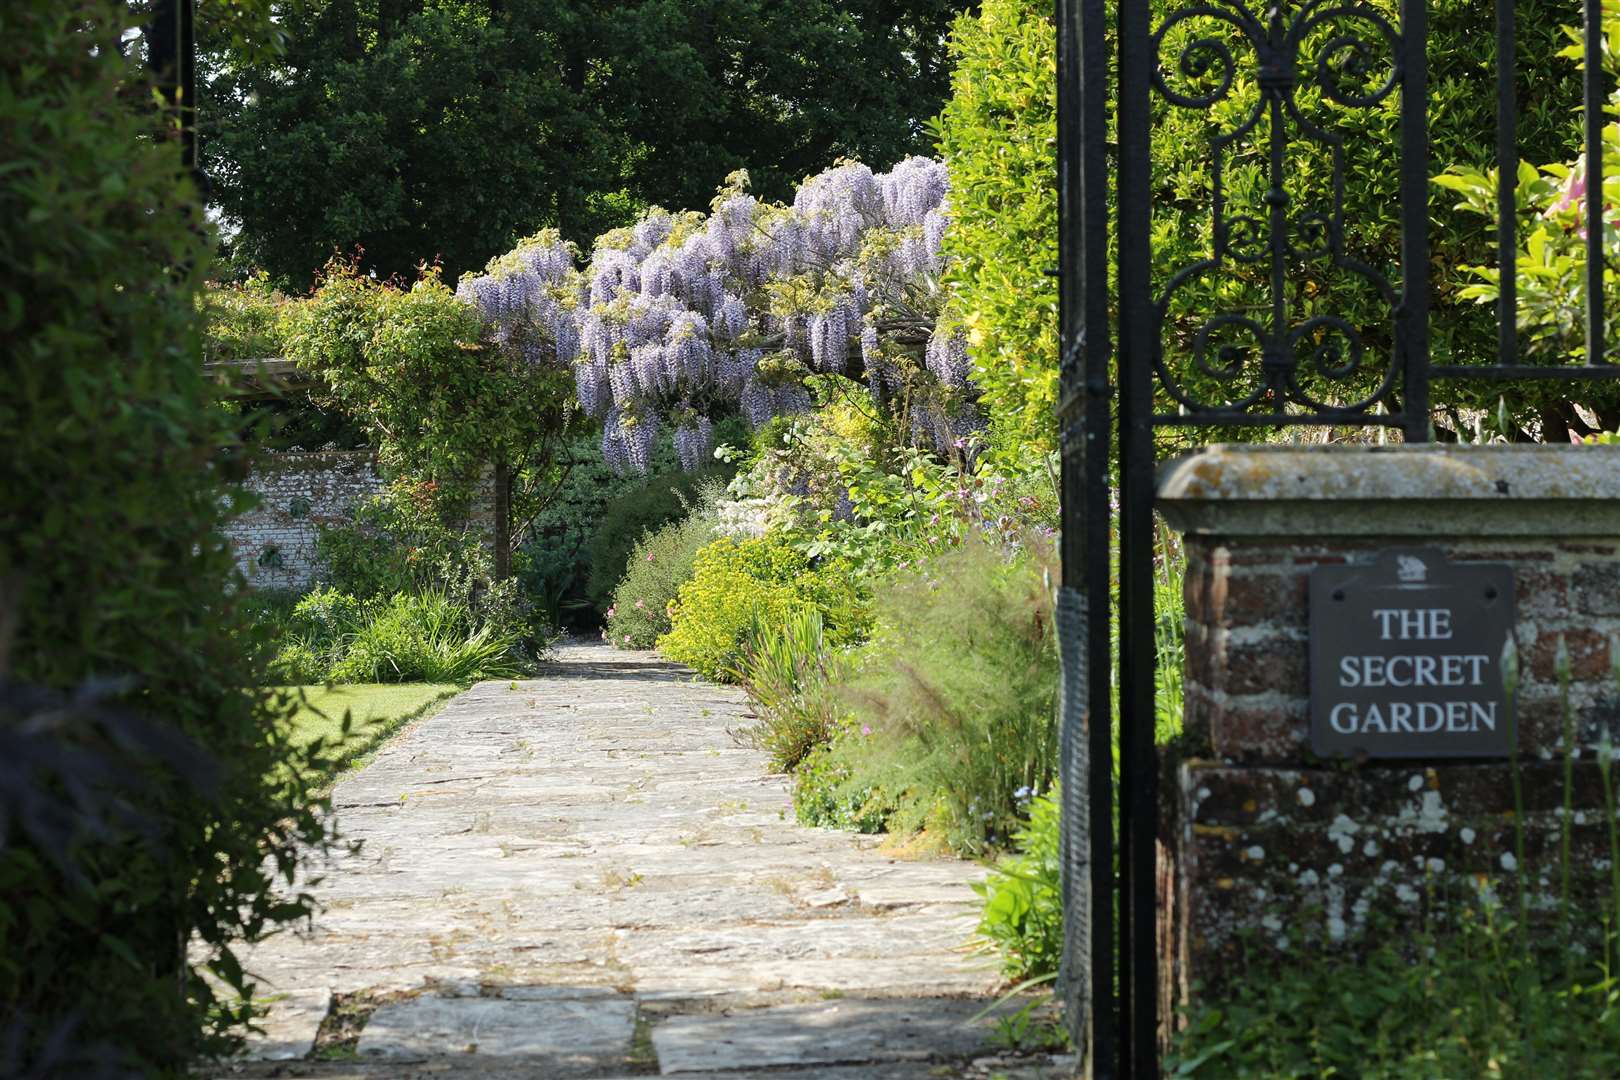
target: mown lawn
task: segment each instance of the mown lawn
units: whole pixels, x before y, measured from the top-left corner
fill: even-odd
[[[454,684],[410,683],[406,684],[373,684],[317,685],[282,688],[291,693],[303,692],[303,702],[292,719],[295,737],[304,745],[324,736],[330,746],[340,740],[344,713],[351,715],[349,740],[337,751],[327,779],[331,780],[363,763],[380,745],[407,723],[429,715],[462,688]]]

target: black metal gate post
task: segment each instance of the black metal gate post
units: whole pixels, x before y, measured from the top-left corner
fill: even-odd
[[[1156,866],[1156,754],[1154,742],[1154,622],[1152,576],[1154,469],[1153,419],[1153,312],[1150,247],[1145,241],[1151,230],[1150,91],[1153,63],[1149,3],[1124,1],[1119,5],[1118,176],[1118,251],[1120,452],[1119,606],[1120,955],[1121,1066],[1126,1075],[1145,1078],[1157,1076],[1158,978]]]
[[[1059,604],[1063,667],[1061,737],[1064,788],[1061,857],[1065,941],[1061,987],[1071,1031],[1087,1075],[1109,1079],[1119,1076],[1115,1036],[1113,778],[1110,630],[1111,603],[1111,519],[1108,470],[1111,440],[1110,344],[1108,286],[1107,52],[1104,0],[1059,1],[1059,144],[1062,364],[1059,413],[1063,499],[1069,513],[1062,536],[1063,576]]]

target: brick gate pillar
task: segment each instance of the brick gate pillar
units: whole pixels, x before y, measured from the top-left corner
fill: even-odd
[[[1308,941],[1353,941],[1368,926],[1406,925],[1456,908],[1436,901],[1488,889],[1514,898],[1523,873],[1542,902],[1555,895],[1564,762],[1557,658],[1567,654],[1577,745],[1574,829],[1578,897],[1608,882],[1609,867],[1603,791],[1591,748],[1606,735],[1620,743],[1614,652],[1620,629],[1620,447],[1299,447],[1216,446],[1165,464],[1159,479],[1159,509],[1184,539],[1187,556],[1184,734],[1167,755],[1160,823],[1165,857],[1164,980],[1174,1000],[1187,1002],[1193,983],[1219,985],[1260,952],[1284,955]],[[1309,751],[1308,577],[1321,564],[1371,562],[1382,549],[1438,547],[1451,559],[1506,563],[1516,576],[1515,634],[1522,673],[1517,730],[1528,866],[1517,865],[1512,765],[1507,761],[1321,761]]]

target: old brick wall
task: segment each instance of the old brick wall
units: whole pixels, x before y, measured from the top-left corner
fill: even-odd
[[[1600,481],[1592,491],[1563,490],[1558,500],[1511,501],[1533,474],[1515,473],[1511,481],[1482,476],[1481,494],[1499,499],[1490,516],[1472,513],[1469,491],[1381,488],[1333,479],[1358,494],[1353,504],[1329,497],[1261,514],[1266,499],[1293,497],[1318,483],[1305,463],[1292,475],[1275,459],[1203,491],[1182,481],[1186,573],[1185,739],[1163,777],[1161,818],[1164,964],[1170,1003],[1186,1000],[1194,983],[1216,984],[1240,972],[1256,951],[1284,952],[1306,941],[1348,941],[1366,929],[1389,933],[1458,910],[1454,901],[1488,892],[1514,899],[1523,880],[1539,910],[1556,909],[1564,782],[1564,728],[1557,662],[1562,641],[1570,671],[1569,702],[1576,741],[1571,825],[1577,898],[1606,889],[1611,868],[1604,791],[1593,748],[1606,736],[1620,744],[1620,699],[1613,665],[1620,628],[1620,530],[1608,523],[1617,508]],[[1517,703],[1519,761],[1325,761],[1309,751],[1308,577],[1317,565],[1371,561],[1382,549],[1439,547],[1451,559],[1506,563],[1514,569],[1517,597],[1515,630],[1522,680]],[[1428,457],[1419,462],[1431,474],[1452,459]],[[1354,469],[1354,459],[1340,459],[1333,468]],[[1525,859],[1515,854],[1522,825]]]
[[[256,587],[301,590],[311,586],[318,569],[316,546],[319,526],[339,524],[349,520],[354,507],[384,489],[370,451],[322,452],[266,454],[260,459],[245,485],[260,497],[260,506],[234,519],[226,529],[242,571]]]

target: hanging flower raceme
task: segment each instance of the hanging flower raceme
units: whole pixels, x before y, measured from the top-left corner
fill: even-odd
[[[671,429],[683,466],[693,469],[713,455],[713,416],[738,411],[753,425],[812,408],[807,376],[833,373],[866,381],[878,406],[901,418],[922,445],[946,448],[981,422],[964,337],[939,325],[944,312],[941,247],[948,216],[949,175],[941,163],[917,156],[879,175],[859,163],[842,163],[803,183],[790,206],[762,203],[748,193],[746,173],[730,176],[708,215],[650,210],[637,224],[600,236],[584,269],[575,269],[574,251],[549,232],[533,238],[462,284],[457,293],[479,308],[493,337],[541,363],[570,365],[581,410],[603,420],[603,454],[616,469],[646,468],[659,430]]]

